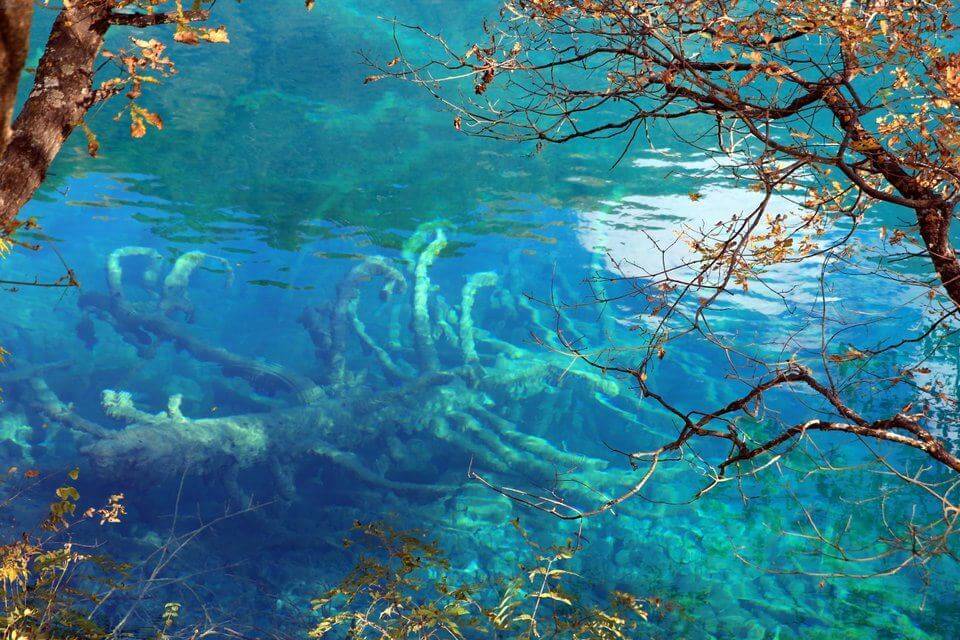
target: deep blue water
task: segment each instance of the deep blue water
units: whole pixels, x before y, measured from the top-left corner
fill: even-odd
[[[28,206],[42,227],[40,252],[16,252],[1,264],[4,279],[53,281],[68,264],[83,285],[79,291],[25,287],[6,293],[0,343],[12,353],[7,377],[32,368],[74,413],[108,430],[98,445],[37,409],[35,386],[6,382],[0,414],[0,448],[4,463],[56,473],[78,465],[84,502],[122,490],[130,512],[122,525],[88,535],[105,536],[121,558],[147,553],[169,527],[176,504],[185,530],[250,500],[268,503],[254,514],[227,520],[197,540],[173,571],[201,570],[199,596],[245,623],[292,635],[309,626],[308,600],[343,575],[353,558],[339,543],[353,521],[383,518],[432,530],[471,579],[511,572],[519,560],[517,537],[505,523],[517,516],[543,540],[564,540],[572,526],[507,501],[465,480],[468,466],[512,486],[545,487],[556,470],[609,494],[637,476],[606,447],[644,449],[677,425],[636,396],[629,380],[604,376],[556,351],[555,328],[580,335],[593,351],[617,347],[614,357],[629,364],[642,303],[632,299],[570,311],[562,321],[535,299],[591,300],[587,280],[612,276],[614,261],[648,266],[660,259],[650,241],[669,242],[679,224],[710,224],[753,204],[754,194],[719,176],[699,154],[670,144],[670,131],[653,131],[655,148],[638,143],[615,168],[621,141],[534,150],[458,134],[449,116],[412,88],[385,82],[364,86],[358,50],[388,57],[392,29],[376,16],[392,15],[441,27],[464,42],[494,5],[422,1],[322,5],[305,15],[299,2],[217,7],[232,36],[229,48],[173,49],[182,72],[145,98],[168,125],[135,143],[107,106],[89,122],[103,142],[102,158],[86,159],[81,140],[63,151],[41,196]],[[804,554],[803,541],[782,533],[804,529],[803,502],[825,531],[841,529],[851,512],[865,541],[883,534],[876,509],[855,502],[886,487],[886,477],[854,472],[806,475],[802,459],[786,460],[741,489],[726,485],[695,502],[679,505],[703,484],[695,464],[672,467],[641,497],[586,525],[586,550],[574,560],[585,592],[623,588],[670,603],[637,637],[690,638],[954,638],[960,634],[958,572],[951,558],[885,578],[857,580],[798,574],[838,571],[839,563]],[[808,318],[819,309],[818,264],[772,270],[771,285],[725,298],[722,331],[756,346],[795,332],[791,347],[802,356],[818,344]],[[729,362],[706,344],[692,339],[675,343],[654,372],[660,389],[686,408],[723,403],[739,390],[724,378]],[[389,361],[361,345],[349,304],[343,314],[346,350],[312,343],[303,321],[307,309],[323,322],[336,315],[337,297],[351,268],[377,255],[406,282],[385,300],[378,280],[360,282],[356,319]],[[159,281],[148,279],[152,256],[122,258],[122,304],[132,313],[163,318],[195,346],[111,321],[107,266],[111,253],[126,246],[156,251]],[[878,318],[904,291],[846,271],[830,278],[830,307]],[[413,314],[417,259],[439,230],[448,242],[428,270],[427,311],[438,364],[429,373]],[[214,435],[197,439],[163,436],[170,419],[121,418],[105,390],[128,392],[136,410],[157,415],[178,394],[184,419]],[[460,330],[463,286],[477,272],[495,272],[498,283],[478,290],[474,310],[478,361],[466,372]],[[922,321],[922,303],[904,299],[894,318],[848,333],[848,339],[882,339]],[[185,290],[163,297],[161,283],[179,257],[193,250],[209,254]],[[852,465],[865,457],[856,440],[823,437],[818,443]],[[891,500],[890,518],[937,508],[912,494]],[[772,401],[787,424],[808,420],[803,397]],[[956,385],[955,346],[946,345],[935,366],[947,384]],[[898,407],[902,398],[877,391],[863,406],[879,411]],[[319,409],[304,410],[305,380],[320,387]],[[248,360],[228,366],[204,348],[221,348]],[[866,225],[860,241],[874,243],[881,221]],[[590,494],[566,483],[571,499],[586,506]],[[48,24],[42,15],[35,33],[41,40]],[[119,435],[131,421],[143,430]],[[251,374],[250,361],[268,373]]]

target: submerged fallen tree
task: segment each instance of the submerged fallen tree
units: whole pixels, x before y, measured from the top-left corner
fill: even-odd
[[[102,414],[114,424],[102,424],[61,401],[41,370],[12,380],[19,403],[32,415],[80,437],[81,451],[100,472],[160,481],[189,470],[219,481],[235,499],[244,500],[243,471],[262,466],[268,468],[277,492],[289,501],[296,498],[294,475],[300,460],[321,468],[340,467],[368,486],[430,494],[450,490],[450,476],[417,483],[404,479],[405,471],[433,455],[420,444],[436,441],[444,457],[469,461],[474,467],[506,476],[517,475],[540,486],[556,486],[560,477],[576,471],[578,481],[567,487],[568,494],[596,501],[596,486],[607,484],[606,461],[568,452],[548,437],[562,411],[550,412],[549,402],[565,379],[575,380],[569,391],[606,400],[621,394],[617,381],[573,367],[570,360],[549,352],[537,353],[496,338],[474,325],[474,309],[482,288],[496,286],[499,277],[490,271],[472,275],[464,283],[460,308],[453,308],[434,292],[428,270],[447,241],[442,228],[428,228],[415,235],[405,249],[412,265],[407,271],[381,256],[368,257],[346,273],[331,304],[307,309],[300,318],[314,345],[318,380],[282,365],[244,356],[206,342],[189,329],[194,310],[185,293],[191,275],[205,260],[231,267],[226,262],[194,251],[177,258],[166,277],[161,278],[162,257],[154,249],[122,247],[107,258],[107,293],[85,292],[79,302],[84,312],[107,323],[143,357],[151,357],[164,342],[197,360],[217,366],[223,375],[245,381],[271,408],[265,411],[192,419],[176,394],[155,414],[138,406],[129,390],[103,390]],[[384,345],[368,331],[361,314],[361,289],[373,279],[382,282],[380,297],[393,307]],[[544,399],[535,433],[516,425],[516,399]],[[135,298],[126,293],[132,279],[123,269],[129,262],[146,259]],[[386,385],[365,384],[370,377],[381,378]],[[357,357],[353,341],[370,357]]]

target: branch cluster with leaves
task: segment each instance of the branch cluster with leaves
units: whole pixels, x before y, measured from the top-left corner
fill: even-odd
[[[114,29],[143,31],[173,24],[175,28],[172,40],[187,45],[230,42],[225,26],[203,26],[210,17],[211,0],[197,0],[187,9],[180,0],[76,0],[63,4],[53,25],[34,76],[33,88],[13,122],[9,143],[0,159],[0,229],[6,238],[23,225],[17,216],[42,182],[50,165],[74,129],[80,127],[86,136],[88,150],[94,157],[100,152],[100,142],[85,121],[89,110],[111,98],[123,94],[129,101],[117,116],[129,115],[131,135],[135,138],[145,136],[147,124],[162,129],[162,117],[139,103],[145,84],[155,84],[176,72],[173,61],[165,55],[166,45],[156,38],[129,37],[130,45],[114,52],[103,49],[107,33]],[[117,67],[118,76],[99,81],[98,76],[108,63]]]
[[[314,609],[323,616],[309,635],[316,638],[345,637],[386,640],[487,637],[528,639],[544,637],[573,640],[620,640],[637,637],[639,625],[649,619],[645,601],[623,591],[614,591],[605,605],[585,604],[568,583],[580,579],[574,572],[559,568],[580,549],[573,542],[557,547],[544,547],[531,540],[516,519],[512,522],[535,557],[532,567],[521,566],[517,577],[500,581],[502,586],[453,582],[455,574],[440,548],[420,531],[397,530],[382,523],[356,523],[355,530],[362,535],[361,544],[373,543],[373,550],[362,553],[355,567],[339,585],[313,600]],[[349,538],[343,544],[349,549],[355,542]]]
[[[678,225],[675,241],[668,246],[652,238],[636,251],[662,256],[646,265],[609,257],[610,272],[591,277],[591,300],[543,300],[557,318],[559,350],[606,373],[631,379],[645,402],[674,416],[677,435],[642,450],[621,452],[641,475],[635,485],[595,508],[578,508],[553,495],[489,485],[521,502],[569,519],[597,515],[646,490],[654,469],[684,464],[704,476],[707,482],[691,499],[727,482],[737,483],[796,458],[814,460],[818,471],[836,471],[831,451],[817,445],[818,433],[844,434],[861,442],[874,470],[934,499],[932,521],[910,522],[890,540],[908,558],[951,553],[958,513],[952,494],[960,481],[960,458],[949,434],[957,429],[956,400],[929,365],[959,329],[960,263],[950,232],[960,203],[960,60],[952,43],[958,32],[954,3],[939,0],[742,2],[738,1],[506,0],[474,44],[454,45],[441,33],[396,22],[397,57],[375,66],[374,80],[393,78],[418,85],[452,111],[455,129],[466,134],[546,145],[617,137],[624,143],[617,163],[643,138],[654,148],[666,133],[685,150],[714,160],[712,178],[755,195],[756,201],[715,224],[696,224],[699,192],[690,193],[692,221]],[[674,351],[707,348],[723,362],[715,378],[729,380],[728,397],[706,407],[678,397],[662,382]],[[627,349],[590,341],[583,332],[562,331],[561,317],[589,303],[630,308],[635,331]],[[730,329],[736,303],[760,289],[794,322],[780,335],[750,327]],[[886,312],[844,309],[835,294],[835,278],[853,275],[872,289],[893,289]],[[794,289],[775,280],[788,269],[815,274],[813,301],[792,299]],[[904,312],[920,316],[919,327],[880,342],[869,333],[901,322]],[[893,209],[908,216],[894,229],[882,216]],[[900,409],[869,404],[881,391]],[[433,47],[408,54],[410,38]],[[855,335],[867,338],[854,346],[843,340]]]

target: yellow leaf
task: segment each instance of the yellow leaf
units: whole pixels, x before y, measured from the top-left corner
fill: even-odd
[[[867,357],[867,354],[859,350],[854,347],[850,346],[845,353],[829,355],[828,360],[835,363],[840,363],[863,359]]]
[[[203,40],[214,43],[230,43],[228,33],[225,27],[221,25],[221,26],[215,29],[202,29],[199,37]]]
[[[445,608],[445,612],[449,615],[455,616],[459,616],[468,615],[469,611],[465,607],[457,603],[449,605]]]
[[[200,40],[198,35],[195,30],[179,25],[174,35],[174,40],[181,43],[191,45],[198,45]]]
[[[565,597],[555,592],[551,591],[546,591],[538,595],[536,594],[531,594],[531,598],[532,597],[539,599],[549,599],[561,602],[568,605],[572,605],[572,601]]]
[[[98,139],[94,133],[85,122],[80,125],[86,138],[88,154],[92,157],[97,157],[100,147]]]
[[[138,117],[131,120],[131,136],[134,138],[142,138],[146,133],[146,127],[142,118]]]
[[[74,487],[66,486],[62,486],[57,489],[55,493],[56,493],[57,497],[64,501],[69,500],[75,500],[79,499],[79,494]]]
[[[145,132],[145,127],[144,123],[148,123],[159,130],[163,130],[163,121],[159,115],[135,104],[131,104],[131,118],[135,121],[139,121],[142,126],[144,126],[144,134]],[[141,136],[133,136],[136,137],[142,137],[142,133]]]
[[[144,110],[141,114],[145,120],[154,126],[160,131],[163,127],[163,122],[161,118],[158,114]]]

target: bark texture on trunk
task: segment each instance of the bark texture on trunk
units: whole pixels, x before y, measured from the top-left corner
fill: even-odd
[[[884,148],[871,132],[861,124],[860,115],[838,90],[827,91],[823,98],[850,139],[870,162],[872,168],[886,179],[907,202],[920,205],[913,207],[916,213],[919,232],[932,265],[940,280],[945,291],[956,306],[960,308],[960,263],[951,242],[950,229],[954,211],[952,206],[935,190],[923,184],[903,167],[899,159]],[[848,175],[857,182],[856,178],[847,167]]]
[[[945,204],[939,207],[921,208],[916,211],[919,231],[932,263],[941,281],[943,288],[954,303],[960,308],[960,265],[950,239],[950,229],[953,212],[951,208]]]
[[[36,73],[33,89],[14,123],[12,136],[0,163],[0,232],[10,233],[16,226],[16,216],[42,182],[49,166],[74,128],[81,123],[92,102],[94,63],[109,25],[109,19],[113,4],[112,0],[75,0],[61,10],[54,24]]]
[[[33,0],[0,0],[0,156],[8,144],[12,134],[12,122],[20,76],[29,53],[29,41],[34,7]]]

